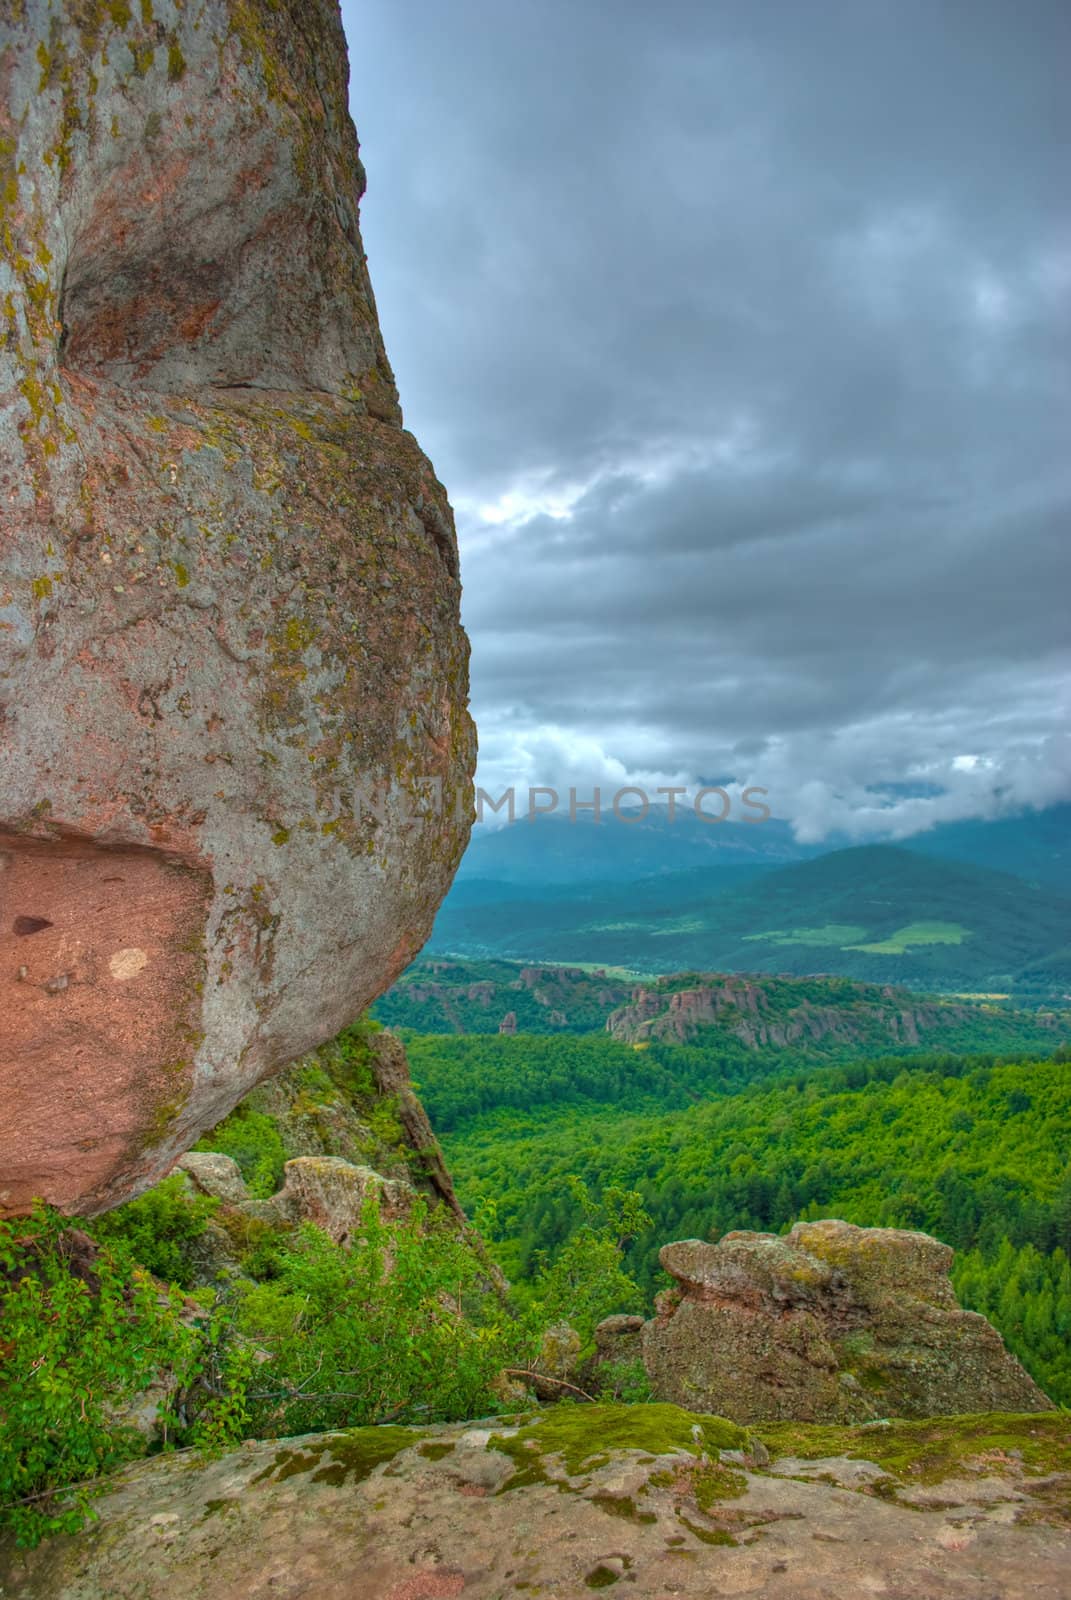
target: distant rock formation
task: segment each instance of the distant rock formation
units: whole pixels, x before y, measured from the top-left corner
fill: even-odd
[[[24,1210],[35,1196],[90,1215],[147,1188],[252,1086],[347,1024],[408,964],[423,942],[467,840],[474,753],[454,530],[445,492],[402,421],[357,227],[364,176],[347,107],[346,53],[336,0],[158,0],[139,6],[22,1],[6,8],[0,39],[0,297],[8,322],[0,354],[0,1056],[0,1214]]]
[[[660,1296],[657,1316],[643,1328],[644,1360],[655,1397],[748,1423],[772,1419],[849,1423],[890,1416],[909,1417],[1002,1410],[1025,1412],[1050,1410],[1051,1405],[984,1317],[960,1309],[949,1281],[953,1250],[925,1234],[898,1230],[861,1228],[836,1220],[798,1223],[786,1237],[741,1231],[727,1233],[715,1244],[692,1240],[663,1246],[659,1260],[680,1286]]]
[[[819,1045],[825,1038],[853,1044],[918,1046],[923,1034],[961,1026],[973,1016],[969,1007],[950,1001],[917,1001],[909,992],[826,976],[831,1003],[824,1003],[805,991],[814,987],[816,978],[767,978],[724,974],[684,986],[676,976],[635,988],[629,1003],[618,1008],[607,1018],[607,1032],[624,1042],[687,1042],[712,1025],[741,1040],[750,1049]],[[800,991],[796,1002],[785,1006],[796,990]]]

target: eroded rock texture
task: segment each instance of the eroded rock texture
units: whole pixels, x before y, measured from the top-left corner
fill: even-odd
[[[953,1250],[927,1235],[910,1231],[860,1228],[834,1219],[796,1224],[787,1236],[730,1231],[716,1244],[685,1240],[662,1247],[659,1260],[680,1286],[660,1297],[658,1315],[644,1328],[644,1359],[655,1397],[746,1422],[781,1418],[815,1422],[858,1423],[869,1419],[996,1411],[1034,1412],[1051,1406],[984,1317],[960,1309],[948,1278]]]
[[[513,1419],[430,1428],[377,1427],[254,1443],[212,1461],[185,1453],[157,1455],[105,1483],[97,1520],[79,1536],[54,1535],[30,1552],[0,1541],[0,1582],[9,1600],[259,1600],[313,1596],[318,1600],[488,1600],[535,1595],[573,1600],[607,1588],[632,1600],[742,1596],[773,1600],[827,1600],[870,1595],[902,1600],[1067,1600],[1071,1537],[1068,1525],[1069,1450],[1067,1418],[990,1417],[871,1429],[763,1429],[757,1436],[666,1406],[577,1406],[548,1408],[519,1428]]]
[[[460,627],[456,542],[445,492],[402,422],[357,228],[364,177],[347,108],[345,47],[335,0],[13,0],[0,17],[0,306],[0,945],[1,1091],[0,1210],[21,1210],[33,1195],[90,1214],[147,1186],[256,1082],[338,1030],[394,979],[424,941],[467,837],[474,734],[466,711],[467,645]]]

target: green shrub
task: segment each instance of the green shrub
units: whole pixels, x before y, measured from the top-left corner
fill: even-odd
[[[596,1368],[595,1379],[599,1400],[630,1404],[646,1404],[652,1400],[651,1385],[642,1359],[637,1357],[630,1360],[608,1361],[600,1362]]]
[[[582,1180],[572,1176],[565,1185],[582,1220],[551,1260],[538,1268],[531,1287],[529,1303],[533,1320],[547,1324],[567,1322],[579,1333],[583,1345],[590,1344],[596,1325],[607,1316],[621,1312],[634,1312],[645,1302],[641,1287],[623,1270],[624,1251],[631,1239],[650,1225],[651,1220],[640,1204],[640,1194],[613,1186],[607,1188],[599,1201],[593,1200]]]
[[[238,1166],[251,1194],[258,1198],[269,1198],[281,1186],[288,1153],[276,1123],[266,1114],[241,1105],[194,1146],[194,1150],[217,1152],[231,1157]]]
[[[190,1382],[198,1369],[200,1336],[178,1319],[178,1292],[164,1293],[142,1268],[131,1264],[121,1249],[100,1248],[59,1215],[40,1209],[32,1217],[0,1222],[0,1524],[12,1530],[18,1543],[31,1546],[49,1531],[75,1531],[85,1518],[95,1479],[145,1451],[144,1438],[115,1418],[117,1410],[162,1377],[173,1391]]]
[[[518,1334],[485,1290],[479,1260],[453,1230],[429,1218],[421,1200],[405,1222],[384,1223],[371,1196],[363,1215],[360,1238],[344,1249],[312,1225],[303,1225],[275,1255],[276,1278],[240,1286],[235,1325],[242,1336],[271,1356],[259,1368],[249,1394],[252,1433],[270,1436],[404,1418],[455,1419],[495,1409],[492,1380],[511,1357]]]
[[[193,1283],[196,1268],[191,1246],[202,1236],[209,1221],[219,1209],[219,1201],[210,1197],[190,1194],[183,1174],[175,1173],[143,1195],[96,1219],[91,1227],[98,1240],[125,1246],[134,1260],[158,1277],[186,1288]]]

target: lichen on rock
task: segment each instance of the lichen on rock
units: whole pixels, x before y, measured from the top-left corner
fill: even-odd
[[[643,1333],[644,1360],[655,1397],[697,1409],[716,1411],[745,1423],[779,1418],[832,1423],[1002,1410],[1025,1412],[1051,1410],[1050,1403],[984,1317],[960,1309],[948,1277],[953,1251],[928,1235],[904,1230],[864,1228],[830,1219],[799,1223],[785,1236],[738,1231],[725,1234],[716,1244],[691,1239],[663,1246],[659,1260],[676,1281]]]
[[[553,1407],[538,1416],[424,1428],[376,1427],[254,1443],[214,1460],[164,1454],[130,1468],[98,1504],[99,1522],[76,1537],[56,1537],[27,1552],[0,1545],[0,1583],[13,1600],[139,1600],[165,1590],[179,1598],[305,1591],[330,1600],[546,1594],[577,1596],[605,1587],[641,1600],[757,1593],[800,1600],[854,1594],[925,1595],[928,1600],[1063,1600],[1067,1592],[1069,1447],[1067,1419],[1059,1414],[940,1420],[883,1430],[780,1425],[760,1431],[780,1457],[765,1467],[736,1459],[744,1430],[718,1419],[659,1405],[630,1407]]]
[[[28,0],[6,16],[0,46],[0,301],[7,325],[0,363],[0,993],[9,1038],[2,1069],[6,1132],[0,1136],[0,1212],[22,1210],[35,1195],[87,1216],[144,1189],[255,1084],[338,1031],[386,987],[422,945],[467,839],[474,754],[454,531],[447,496],[402,420],[376,314],[357,218],[365,179],[348,110],[345,44],[335,0],[156,0],[146,7]]]

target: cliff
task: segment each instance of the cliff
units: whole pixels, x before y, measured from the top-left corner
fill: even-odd
[[[336,0],[143,0],[143,4],[18,0],[0,32],[0,299],[6,326],[0,361],[0,1009],[6,1031],[0,1066],[0,1212],[20,1212],[34,1196],[88,1216],[145,1189],[256,1083],[339,1031],[394,979],[422,945],[467,839],[473,751],[455,536],[446,494],[402,420],[375,310],[357,218],[365,180],[348,111],[345,48]]]
[[[827,976],[800,978],[713,974],[696,983],[678,975],[635,988],[630,1002],[610,1014],[605,1027],[614,1037],[630,1042],[657,1041],[688,1043],[707,1029],[718,1028],[751,1048],[820,1048],[827,1039],[830,1045],[851,1044],[874,1050],[917,1047],[929,1033],[935,1046],[953,1030],[979,1018],[978,1008],[946,1000],[925,1000],[907,990]]]

